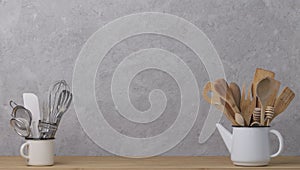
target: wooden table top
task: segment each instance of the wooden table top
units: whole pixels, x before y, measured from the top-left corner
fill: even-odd
[[[0,169],[6,170],[23,169],[48,169],[71,170],[90,170],[94,169],[113,170],[111,169],[132,170],[143,169],[147,170],[154,169],[161,169],[184,170],[182,169],[191,170],[210,170],[233,169],[253,169],[253,168],[241,167],[235,166],[230,161],[229,157],[164,157],[155,157],[149,158],[137,159],[118,157],[81,157],[83,156],[73,157],[69,156],[65,157],[55,157],[55,165],[53,166],[40,167],[26,166],[25,160],[21,157],[5,156],[0,157]],[[271,160],[269,166],[263,167],[258,167],[254,168],[255,169],[300,169],[300,157],[278,157]]]

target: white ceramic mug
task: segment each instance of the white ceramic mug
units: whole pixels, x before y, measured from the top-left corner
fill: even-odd
[[[281,152],[283,148],[283,139],[280,133],[276,130],[272,130],[268,127],[233,127],[233,135],[232,144],[231,159],[235,165],[250,166],[261,166],[268,165],[270,158],[278,156]],[[276,135],[279,140],[279,147],[278,151],[274,154],[270,154],[270,137],[269,133]]]
[[[29,165],[38,166],[42,166],[53,165],[54,163],[54,139],[41,140],[33,139],[27,139],[25,143],[21,146],[20,151],[21,156],[25,158],[27,160],[27,164]],[[27,154],[24,153],[27,152]]]

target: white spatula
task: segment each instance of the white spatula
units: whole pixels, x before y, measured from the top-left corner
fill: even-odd
[[[39,123],[40,117],[40,113],[38,97],[35,94],[31,93],[23,93],[23,97],[24,107],[28,109],[32,114],[31,134],[31,137],[34,138],[39,138],[38,121]]]

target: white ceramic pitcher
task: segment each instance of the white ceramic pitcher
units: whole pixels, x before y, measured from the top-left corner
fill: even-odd
[[[219,131],[228,149],[231,154],[231,158],[232,162],[236,165],[247,166],[264,166],[269,164],[270,158],[278,156],[282,152],[283,148],[283,139],[281,135],[278,131],[274,130],[270,130],[270,127],[266,126],[252,127],[233,127],[233,134],[232,134],[220,124],[216,124],[217,128]],[[271,133],[277,136],[279,140],[279,150],[274,154],[270,155],[270,143],[269,134]]]

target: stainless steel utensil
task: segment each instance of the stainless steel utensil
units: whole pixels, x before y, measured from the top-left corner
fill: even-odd
[[[46,116],[39,123],[40,138],[54,138],[60,122],[63,115],[68,109],[71,103],[72,99],[72,94],[69,89],[70,89],[68,85],[65,80],[61,80],[57,82],[56,82],[50,87],[49,91],[48,108],[48,112]]]
[[[48,108],[48,117],[46,118],[46,122],[53,123],[55,123],[56,119],[56,117],[59,111],[58,108],[59,96],[64,90],[68,90],[70,89],[68,85],[65,80],[61,80],[56,82],[50,87],[49,91]]]
[[[22,137],[29,137],[31,134],[31,130],[30,128],[32,120],[32,115],[30,111],[23,106],[19,105],[12,101],[9,102],[11,103],[9,103],[13,110],[12,111],[11,115],[10,124],[18,135]]]
[[[56,130],[57,130],[58,126],[56,124],[52,124],[47,122],[39,121],[38,128],[40,132],[40,139],[47,139],[54,138]]]
[[[62,91],[62,92],[59,97],[58,107],[57,110],[58,108],[58,113],[56,117],[56,121],[55,122],[57,125],[58,126],[64,113],[67,111],[70,106],[73,97],[71,92],[67,90],[66,90]]]
[[[57,108],[58,110],[58,114],[56,116],[55,125],[58,127],[62,118],[62,117],[64,114],[68,109],[69,108],[72,101],[72,93],[70,91],[66,90],[65,90],[61,92],[59,97],[58,104]],[[54,138],[55,135],[57,130],[56,130],[52,133],[51,137]]]

